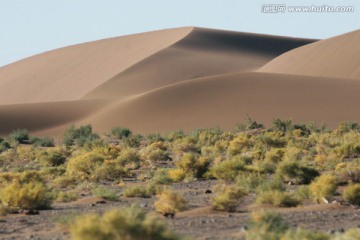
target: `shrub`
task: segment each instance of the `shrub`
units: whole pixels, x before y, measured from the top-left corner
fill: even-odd
[[[2,189],[0,194],[1,198],[1,202],[3,206],[10,210],[19,210],[26,209],[24,210],[44,209],[48,209],[51,205],[53,198],[50,191],[43,183],[39,182],[33,182],[21,184],[17,181],[13,181],[12,183],[7,185]]]
[[[8,172],[0,173],[0,184],[9,184],[16,181],[17,182],[21,184],[24,184],[34,182],[44,182],[44,179],[42,175],[40,175],[40,172],[27,170],[28,171],[20,172],[21,173]]]
[[[157,169],[154,173],[153,177],[152,177],[151,181],[156,184],[170,184],[174,181],[173,180],[169,175],[169,170],[167,169]]]
[[[163,161],[170,160],[168,151],[167,153],[167,148],[165,144],[162,142],[154,142],[142,149],[140,153],[141,157],[144,161],[148,161],[150,165],[156,165],[158,162]]]
[[[293,182],[299,184],[309,184],[315,177],[319,176],[319,172],[316,170],[312,168],[304,166],[302,166],[299,162],[295,161],[285,161],[280,163],[276,171],[276,175],[280,177],[285,181],[288,182]]]
[[[328,200],[335,192],[337,188],[337,178],[333,175],[328,174],[324,174],[319,177],[314,181],[310,184],[310,188],[314,201],[318,202],[318,203],[324,200],[324,199]]]
[[[103,153],[101,149],[93,149],[92,151],[83,153],[73,157],[68,160],[66,168],[66,175],[75,177],[78,181],[89,180],[93,180],[97,181],[102,180],[114,180],[123,176],[127,174],[127,170],[122,167],[117,161],[113,160],[106,160],[107,156]]]
[[[176,240],[180,239],[166,227],[163,222],[156,218],[151,216],[148,216],[138,208],[130,207],[132,208],[126,208],[115,210],[106,211],[102,216],[92,214],[79,217],[75,221],[71,226],[70,230],[71,240],[77,240],[111,239],[122,240],[143,240],[144,238],[148,240]]]
[[[226,160],[219,163],[213,166],[210,171],[212,175],[218,179],[221,179],[227,181],[234,181],[237,176],[246,170],[246,166],[242,157],[238,156],[234,156],[231,160]]]
[[[92,126],[90,125],[81,126],[77,129],[73,124],[65,133],[63,138],[63,142],[66,146],[70,146],[75,145],[83,146],[87,143],[99,139],[98,135],[92,132]]]
[[[54,140],[52,138],[46,137],[42,138],[36,137],[31,137],[30,139],[30,143],[36,146],[41,147],[54,147]]]
[[[139,154],[137,150],[133,148],[126,148],[122,150],[116,160],[117,163],[119,163],[119,165],[125,168],[130,169],[132,170],[137,169],[140,167],[140,158]]]
[[[230,154],[234,156],[235,155],[239,154],[247,148],[251,146],[251,143],[248,136],[244,134],[242,134],[232,140],[229,145],[228,150]]]
[[[79,198],[79,194],[77,192],[73,191],[67,191],[65,192],[60,192],[57,194],[56,201],[59,202],[68,202],[75,201]]]
[[[272,123],[271,129],[276,130],[274,131],[279,131],[284,133],[290,130],[292,130],[293,126],[292,125],[292,121],[288,119],[289,120],[284,120],[277,118],[273,120]]]
[[[294,230],[292,229],[288,230],[281,238],[281,240],[324,240],[330,240],[330,236],[329,235],[324,233],[314,232],[305,229],[299,228],[298,228]]]
[[[61,150],[57,149],[53,149],[43,152],[38,158],[38,159],[43,165],[48,166],[58,166],[64,164],[66,160],[66,156],[65,155]]]
[[[281,238],[281,237],[289,228],[288,224],[284,221],[282,217],[279,213],[262,211],[252,213],[249,225],[249,229],[246,233],[246,240],[258,240],[262,239],[277,240]]]
[[[171,179],[172,181],[176,182],[180,182],[184,180],[186,176],[186,172],[182,169],[172,169],[168,171],[168,175]]]
[[[360,206],[360,184],[351,184],[344,190],[343,195],[343,199],[354,205],[356,205]]]
[[[182,211],[186,209],[186,201],[182,195],[171,190],[164,190],[158,195],[157,196],[157,200],[154,204],[156,211],[165,215],[170,214],[174,214],[178,212]]]
[[[134,136],[133,134],[124,139],[125,144],[132,148],[137,147],[139,147],[141,143],[142,139],[143,141],[143,136],[139,134],[135,134]]]
[[[265,126],[261,123],[258,123],[258,122],[254,120],[249,117],[248,117],[245,123],[237,124],[236,126],[236,130],[239,131],[244,131],[256,129],[261,129]]]
[[[115,127],[117,128],[112,128],[111,131],[111,136],[121,139],[124,139],[130,136],[132,133],[130,129],[121,127]]]
[[[10,143],[6,141],[1,138],[0,139],[0,153],[5,151],[11,148]]]
[[[360,161],[358,160],[354,160],[353,162],[345,163],[341,163],[337,165],[336,169],[336,173],[340,182],[356,183],[360,183]]]
[[[187,173],[187,177],[194,178],[201,178],[208,170],[210,163],[210,159],[209,159],[205,157],[199,157],[196,155],[192,153],[186,153],[180,160],[176,162],[176,166],[180,169]]]
[[[18,129],[13,131],[9,134],[9,138],[13,140],[14,140],[19,143],[23,143],[28,140],[29,140],[29,134],[28,130],[24,129]]]
[[[257,195],[256,202],[259,204],[271,204],[278,207],[293,207],[297,206],[300,202],[299,200],[292,195],[282,191],[277,190],[273,191],[265,191],[261,192]]]
[[[149,198],[154,195],[156,194],[157,190],[155,186],[156,185],[149,184],[146,186],[133,186],[126,189],[123,193],[124,196],[127,197],[131,198],[135,197],[144,198]]]
[[[230,212],[235,211],[236,207],[238,206],[239,200],[240,198],[244,197],[247,193],[244,189],[238,186],[234,185],[228,185],[225,184],[221,185],[217,185],[215,188],[216,196],[213,197],[212,201],[212,205],[213,209],[222,211],[226,211]]]
[[[112,201],[116,201],[120,199],[119,198],[117,192],[115,190],[104,187],[98,186],[100,187],[97,187],[92,190],[92,194],[95,196],[104,198],[104,199]]]
[[[235,184],[243,188],[248,192],[255,192],[258,187],[266,182],[267,180],[264,175],[262,175],[258,173],[253,173],[249,172],[251,173],[244,173],[238,176],[235,181]]]
[[[335,132],[342,134],[345,133],[352,131],[359,131],[360,129],[360,127],[358,123],[354,122],[341,122],[337,128],[336,127]]]

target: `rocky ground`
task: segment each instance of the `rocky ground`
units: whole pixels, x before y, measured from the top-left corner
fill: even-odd
[[[210,208],[210,201],[213,193],[206,193],[206,190],[211,190],[216,181],[196,181],[191,183],[181,183],[172,185],[176,190],[182,192],[188,201],[189,209],[176,215],[174,219],[163,218],[178,234],[190,237],[192,239],[242,239],[249,219],[250,213],[259,209],[265,208],[280,212],[284,218],[290,225],[295,227],[300,226],[304,228],[332,233],[339,231],[343,231],[351,227],[360,227],[360,210],[348,205],[343,205],[338,202],[326,204],[314,204],[306,201],[302,206],[291,208],[274,208],[270,206],[259,206],[253,205],[254,199],[254,195],[249,195],[239,201],[239,207],[236,212],[231,213],[215,211]],[[69,239],[68,229],[64,224],[79,215],[92,212],[102,212],[106,210],[135,204],[152,214],[158,214],[153,211],[152,204],[156,198],[128,198],[120,197],[120,200],[115,202],[105,201],[98,197],[93,197],[86,196],[74,202],[66,203],[58,203],[54,204],[53,209],[40,211],[38,215],[10,214],[4,217],[0,221],[0,239]]]

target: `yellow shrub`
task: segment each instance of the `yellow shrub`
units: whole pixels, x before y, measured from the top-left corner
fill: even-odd
[[[158,195],[157,196],[158,200],[154,203],[154,206],[157,212],[159,212],[163,214],[174,214],[174,213],[182,211],[186,209],[186,200],[180,194],[170,190],[164,190]]]
[[[344,190],[343,195],[343,199],[351,203],[352,204],[356,205],[360,205],[360,184],[351,184]]]
[[[235,210],[239,202],[239,199],[247,194],[247,193],[244,189],[234,185],[230,185],[222,184],[224,185],[219,185],[215,187],[216,196],[212,199],[212,203],[213,209],[223,211],[228,211],[230,212]]]
[[[152,240],[179,240],[180,238],[170,231],[164,223],[156,217],[148,216],[138,208],[130,207],[132,208],[126,208],[115,210],[110,210],[106,212],[101,216],[93,214],[78,217],[71,226],[70,233],[72,240],[93,240],[97,239],[112,240],[145,240],[143,239]]]
[[[241,134],[243,135],[240,135],[231,141],[228,148],[229,153],[234,156],[235,155],[239,154],[246,148],[250,146],[250,141],[247,135]]]
[[[24,184],[20,184],[19,182],[15,181],[10,184],[6,186],[2,189],[0,194],[1,200],[2,205],[8,209],[13,210],[25,209],[29,210],[38,209],[44,209],[49,208],[51,204],[53,199],[50,191],[43,183],[39,182],[33,182]]]
[[[321,202],[325,199],[328,200],[335,192],[337,188],[337,179],[334,175],[327,174],[323,175],[322,175],[313,181],[310,185],[310,189],[315,202]]]
[[[299,200],[295,198],[295,197],[288,193],[277,190],[272,190],[274,191],[264,191],[259,193],[255,201],[259,204],[271,204],[278,207],[293,207],[298,205],[299,204]]]
[[[168,174],[171,179],[175,182],[179,182],[183,181],[186,175],[186,172],[182,169],[172,169],[168,171]]]

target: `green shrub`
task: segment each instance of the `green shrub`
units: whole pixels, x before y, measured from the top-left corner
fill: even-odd
[[[33,182],[22,184],[21,185],[18,181],[14,181],[7,185],[1,190],[0,195],[2,205],[6,208],[10,210],[22,210],[47,209],[50,207],[53,200],[53,197],[50,191],[43,183],[39,182]]]
[[[124,196],[127,197],[131,198],[135,197],[144,198],[149,198],[156,194],[157,193],[157,189],[154,184],[149,184],[145,186],[133,186],[126,189],[123,193]]]
[[[125,144],[132,148],[137,147],[139,147],[141,143],[142,139],[143,141],[143,136],[139,134],[133,134],[124,139]]]
[[[180,169],[187,173],[187,177],[192,178],[202,178],[207,171],[208,171],[210,163],[210,159],[191,153],[187,153],[183,155],[183,156],[180,160],[176,162],[176,166]]]
[[[347,187],[346,188],[343,193],[343,199],[354,205],[356,205],[360,206],[360,184],[352,184]]]
[[[288,120],[284,120],[277,118],[273,120],[272,123],[271,129],[275,131],[279,131],[284,133],[288,131],[293,129],[292,122],[291,120],[287,119]]]
[[[31,137],[30,139],[30,143],[36,146],[41,147],[54,147],[54,140],[52,138],[46,137],[42,138],[36,137]]]
[[[345,233],[341,234],[342,233],[338,233],[331,239],[334,240],[359,240],[360,233],[360,229],[358,228],[349,228]]]
[[[337,188],[337,183],[338,185],[337,179],[334,175],[326,174],[319,176],[315,181],[314,181],[310,184],[310,188],[314,201],[318,202],[318,203],[323,201],[324,199],[329,200],[334,194]]]
[[[48,166],[58,166],[64,164],[66,160],[66,157],[64,153],[59,149],[52,149],[44,152],[38,157],[38,159],[43,165]]]
[[[210,170],[211,173],[215,178],[220,179],[227,181],[234,181],[235,179],[238,175],[243,173],[246,169],[246,165],[243,158],[239,156],[235,156],[230,160],[226,160],[214,165]]]
[[[13,131],[9,134],[9,138],[13,140],[14,140],[19,143],[23,143],[28,140],[29,140],[29,134],[28,130],[24,129],[18,129]]]
[[[186,201],[182,195],[171,190],[162,190],[161,193],[157,195],[157,200],[154,204],[156,211],[165,215],[168,214],[174,214],[181,211],[185,210],[187,202]]]
[[[281,239],[281,237],[289,228],[288,224],[284,221],[282,217],[279,213],[263,211],[257,212],[252,212],[248,230],[246,233],[246,240],[277,240]]]
[[[215,188],[215,192],[217,194],[213,197],[212,201],[212,205],[213,209],[222,211],[226,211],[231,212],[235,210],[239,203],[239,200],[247,194],[247,192],[242,188],[238,186],[234,185],[230,185],[222,184],[223,185],[217,185]]]
[[[319,172],[316,170],[312,168],[304,166],[302,166],[299,162],[295,161],[285,161],[280,163],[276,171],[276,176],[281,177],[284,181],[289,182],[293,182],[297,184],[309,184],[312,180],[318,176],[319,176]]]
[[[156,218],[151,216],[148,216],[138,208],[131,207],[133,208],[126,208],[115,210],[106,211],[102,216],[92,214],[79,217],[75,221],[71,226],[70,230],[71,240],[78,240],[111,239],[118,240],[141,240],[145,239],[150,240],[176,240],[180,239],[166,227],[163,222]]]
[[[245,189],[248,192],[255,192],[257,188],[261,185],[265,184],[265,183],[267,180],[264,175],[262,175],[258,173],[253,173],[249,172],[251,173],[243,173],[237,176],[235,182],[236,185],[241,187]]]
[[[0,153],[5,151],[11,148],[10,143],[1,138],[0,139]]]
[[[360,183],[360,160],[354,160],[353,162],[343,163],[338,164],[335,171],[339,181],[345,183]]]
[[[92,132],[92,126],[90,125],[81,126],[77,129],[73,124],[65,133],[63,138],[63,142],[66,146],[70,146],[75,145],[84,146],[85,144],[93,141],[99,139],[98,135]]]
[[[99,186],[99,187],[94,188],[92,191],[92,193],[94,196],[101,197],[107,200],[114,201],[118,201],[119,199],[119,197],[116,191],[112,189],[104,187]]]
[[[131,134],[132,136],[132,133],[130,129],[121,127],[115,127],[117,128],[112,128],[111,131],[111,136],[116,137],[114,138],[124,139],[130,136]]]
[[[261,192],[257,195],[256,202],[256,203],[261,204],[271,204],[278,207],[294,207],[296,206],[301,202],[291,194],[282,191],[276,190],[272,191],[265,191]]]
[[[254,120],[249,117],[248,117],[245,123],[241,123],[236,125],[236,130],[239,131],[244,131],[256,129],[261,129],[265,126],[261,123],[258,123],[258,122]]]

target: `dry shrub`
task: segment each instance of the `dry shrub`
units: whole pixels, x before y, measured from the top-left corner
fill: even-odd
[[[182,211],[186,209],[186,201],[182,195],[171,190],[166,189],[168,190],[164,190],[158,195],[157,196],[158,200],[154,203],[154,206],[157,212],[161,213],[165,215],[170,214],[174,214],[178,212]]]
[[[212,200],[212,205],[213,209],[222,211],[226,211],[231,212],[235,210],[238,205],[239,201],[239,199],[246,195],[247,193],[243,188],[235,185],[229,185],[223,184],[221,185],[217,185],[215,188],[216,195]]]

